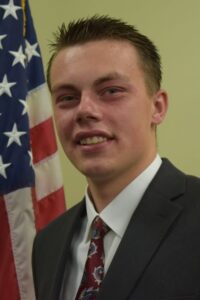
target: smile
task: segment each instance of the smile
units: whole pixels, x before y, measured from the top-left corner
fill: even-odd
[[[108,140],[106,139],[108,138],[99,136],[95,136],[93,137],[88,137],[81,140],[80,139],[80,144],[83,145],[90,145],[102,143]]]

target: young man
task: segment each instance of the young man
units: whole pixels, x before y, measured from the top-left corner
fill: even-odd
[[[200,299],[200,195],[200,181],[179,171],[166,159],[161,160],[156,148],[156,128],[164,119],[167,109],[168,101],[166,92],[160,88],[161,78],[161,71],[159,55],[153,43],[133,27],[119,20],[97,16],[71,23],[68,27],[62,26],[53,45],[54,52],[48,67],[48,82],[52,97],[58,134],[66,155],[80,172],[86,176],[88,184],[87,192],[81,202],[55,221],[38,235],[35,241],[33,253],[33,269],[37,299],[44,300],[60,300],[86,299],[113,300]],[[98,215],[109,230],[102,239],[103,247],[101,253],[103,260],[99,268],[100,272],[88,270],[88,260],[91,260],[91,247],[88,255],[89,244],[91,239],[95,254],[99,254],[91,233],[92,222]]]

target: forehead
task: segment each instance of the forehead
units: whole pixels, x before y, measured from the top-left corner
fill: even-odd
[[[77,76],[83,72],[82,76],[86,76],[87,73],[92,73],[97,74],[97,72],[101,73],[125,72],[129,72],[133,70],[141,69],[140,66],[137,51],[133,45],[129,42],[120,40],[101,40],[99,41],[93,41],[64,48],[60,50],[54,58],[52,62],[51,71],[51,79],[55,79],[55,77],[60,77],[65,74],[65,76]]]
[[[73,58],[77,59],[83,56],[87,56],[83,59],[90,59],[95,58],[98,56],[105,60],[112,57],[113,61],[115,58],[120,59],[130,59],[130,61],[137,61],[139,57],[138,51],[135,47],[131,42],[124,40],[120,40],[107,39],[103,40],[91,41],[81,44],[77,44],[72,46],[67,46],[58,51],[52,63],[58,60],[67,61],[67,59],[73,61]]]

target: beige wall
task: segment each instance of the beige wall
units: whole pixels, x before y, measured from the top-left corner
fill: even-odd
[[[32,13],[42,52],[45,65],[49,57],[48,47],[48,43],[52,38],[52,33],[63,21],[67,22],[73,19],[88,16],[95,14],[108,14],[114,17],[119,17],[137,26],[137,28],[152,39],[158,47],[162,56],[164,77],[163,75],[163,87],[168,90],[170,101],[170,106],[168,114],[164,124],[159,127],[158,135],[159,153],[163,156],[167,157],[185,172],[200,175],[200,91],[200,7],[200,0],[125,0],[121,1],[113,0],[48,0],[29,0],[32,9]],[[85,180],[69,163],[61,151],[61,159],[68,207],[79,201],[83,194],[85,187]]]

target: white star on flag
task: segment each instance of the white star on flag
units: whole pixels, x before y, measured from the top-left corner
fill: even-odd
[[[20,139],[21,136],[27,133],[22,131],[20,132],[19,130],[18,132],[17,125],[15,122],[12,129],[12,131],[8,132],[4,132],[4,135],[8,136],[9,138],[7,146],[8,147],[13,143],[15,142],[16,143],[20,146],[22,146]]]
[[[31,45],[28,40],[24,41],[26,42],[26,47],[25,52],[27,56],[28,60],[29,63],[30,61],[31,60],[33,56],[40,57],[39,51],[38,53],[36,49],[38,47],[38,43],[33,44]]]
[[[19,51],[9,51],[10,55],[11,54],[15,57],[13,62],[12,66],[16,65],[17,63],[21,63],[21,64],[25,69],[25,64],[26,56],[23,52],[22,46],[20,46],[18,50]]]
[[[2,42],[3,39],[7,37],[7,35],[5,33],[4,35],[0,35],[0,49],[3,49]]]
[[[11,165],[11,163],[4,164],[2,158],[1,154],[0,156],[0,175],[1,175],[6,179],[7,178],[5,170],[7,170],[5,169]]]
[[[24,108],[22,112],[22,115],[25,115],[28,111],[28,105],[26,101],[25,100],[19,99],[19,101],[23,106]]]
[[[3,80],[4,81],[0,82],[0,96],[4,94],[4,93],[11,97],[12,97],[12,95],[10,89],[12,86],[16,85],[16,82],[10,82],[9,84],[6,73],[3,78]]]
[[[8,4],[9,5],[0,5],[0,8],[3,8],[5,10],[3,18],[4,19],[6,18],[10,15],[16,19],[17,20],[18,18],[16,12],[18,10],[23,9],[20,6],[16,6],[14,5],[13,0],[10,0]]]

